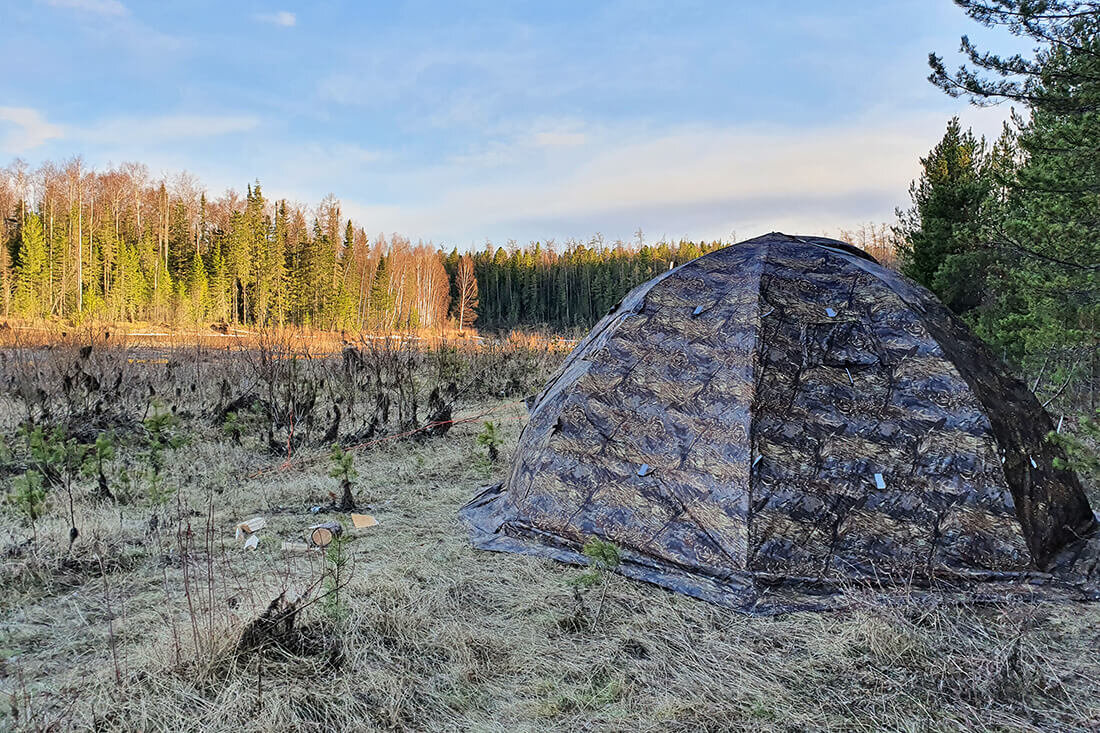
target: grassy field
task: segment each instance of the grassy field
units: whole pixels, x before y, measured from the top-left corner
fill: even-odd
[[[501,478],[526,414],[520,398],[540,382],[561,354],[505,348],[491,358],[362,354],[372,410],[346,396],[360,368],[347,355],[306,362],[273,352],[266,361],[234,352],[147,354],[99,349],[83,357],[76,343],[46,350],[10,348],[4,351],[3,478],[8,500],[0,509],[0,729],[359,730],[1083,730],[1100,728],[1100,607],[1093,605],[880,607],[856,597],[846,612],[753,618],[614,576],[598,624],[594,620],[600,589],[578,587],[579,569],[537,559],[473,551],[455,512],[479,487]],[[28,420],[60,426],[86,443],[108,428],[115,436],[109,457],[82,455],[79,468],[56,459],[46,477],[48,505],[34,523],[15,500],[24,472],[37,466],[31,437],[17,427]],[[348,512],[334,511],[342,490],[325,436],[339,405],[338,437],[353,444],[353,499],[378,525],[345,533],[346,540],[330,552],[283,550],[283,541],[302,542],[312,524],[331,519],[350,525]],[[321,379],[328,389],[311,398],[318,413],[312,433],[281,423],[281,389],[299,390]],[[394,438],[429,419],[430,391],[455,382],[446,403],[457,421],[446,435]],[[268,520],[253,551],[234,535],[235,524],[256,515]],[[482,440],[486,419],[498,426],[501,457],[492,464]],[[279,623],[264,623],[265,610],[281,598]],[[251,406],[225,410],[241,394],[257,395]],[[127,377],[107,396],[118,370]],[[99,490],[100,467],[112,499]]]

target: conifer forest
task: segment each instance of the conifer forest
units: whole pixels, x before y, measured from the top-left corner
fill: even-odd
[[[587,242],[492,245],[464,253],[394,234],[370,235],[362,225],[342,216],[339,200],[330,195],[312,209],[266,197],[259,181],[247,185],[243,198],[233,190],[211,199],[195,178],[185,173],[154,181],[145,165],[134,163],[103,171],[88,170],[78,157],[62,164],[46,163],[31,171],[18,160],[0,173],[0,206],[4,223],[0,253],[0,312],[6,317],[33,319],[71,318],[195,325],[217,322],[262,327],[295,325],[324,330],[372,330],[439,329],[449,321],[486,329],[543,328],[566,330],[591,326],[631,287],[719,246],[721,242],[644,243],[605,243],[598,235]],[[464,275],[463,261],[472,264],[473,278]]]

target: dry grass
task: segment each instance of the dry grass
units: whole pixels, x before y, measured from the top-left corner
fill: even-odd
[[[594,612],[595,596],[577,598],[570,582],[580,571],[544,560],[474,551],[455,515],[458,507],[502,469],[522,423],[522,405],[496,411],[506,440],[501,467],[487,468],[475,440],[480,424],[458,424],[446,437],[417,442],[389,442],[356,455],[356,496],[381,523],[350,538],[338,604],[324,594],[325,557],[281,551],[282,539],[298,539],[319,517],[309,507],[327,504],[336,486],[324,459],[256,476],[279,463],[248,444],[237,446],[211,427],[195,426],[192,443],[169,455],[168,479],[181,487],[151,531],[149,506],[91,502],[82,489],[77,509],[81,535],[68,552],[68,521],[58,501],[40,523],[38,547],[23,544],[31,531],[9,506],[0,507],[0,552],[6,553],[0,576],[0,728],[136,730],[673,730],[1075,730],[1100,728],[1100,608],[1095,606],[879,607],[862,602],[846,612],[753,618],[616,577],[598,629],[576,620]],[[298,614],[296,643],[238,655],[236,644],[246,626],[283,591],[315,600]],[[244,551],[232,535],[236,521],[258,514],[269,519],[257,552]]]

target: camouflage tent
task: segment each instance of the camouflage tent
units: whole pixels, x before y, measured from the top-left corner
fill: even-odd
[[[593,535],[620,546],[623,574],[757,614],[837,605],[843,587],[858,585],[882,593],[964,593],[968,597],[1097,597],[1099,543],[1096,521],[1076,476],[1054,465],[1060,451],[1043,437],[1054,427],[1040,404],[933,295],[843,242],[773,233],[707,254],[637,287],[579,344],[535,401],[506,482],[486,489],[461,511],[477,547],[584,563],[579,547]]]

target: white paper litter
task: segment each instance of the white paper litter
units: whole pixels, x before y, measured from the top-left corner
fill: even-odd
[[[243,521],[236,525],[235,539],[240,539],[244,536],[258,531],[266,526],[266,520],[262,517],[257,516]]]

